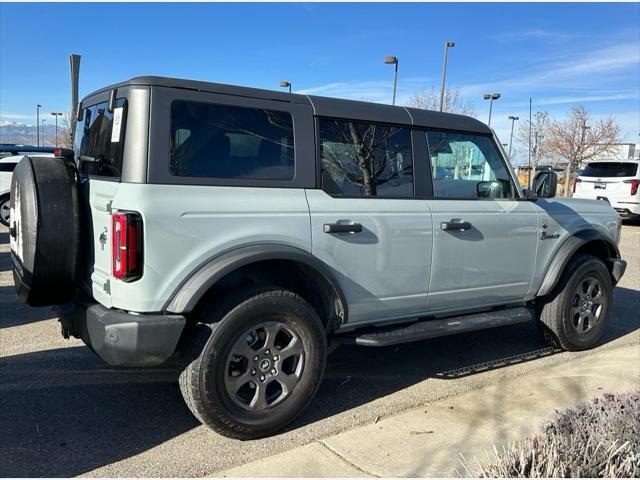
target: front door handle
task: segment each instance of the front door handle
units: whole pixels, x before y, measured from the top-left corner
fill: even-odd
[[[454,230],[462,231],[469,230],[473,227],[470,222],[457,219],[453,219],[449,222],[441,222],[441,230],[449,231]]]
[[[323,225],[323,229],[324,233],[357,233],[362,232],[363,228],[360,223],[329,223]]]

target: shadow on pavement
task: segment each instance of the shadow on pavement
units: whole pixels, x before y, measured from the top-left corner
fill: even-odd
[[[37,308],[25,306],[17,297],[14,286],[0,286],[0,304],[2,307],[0,310],[0,329],[18,326],[53,318],[55,317],[54,311],[49,307],[43,307]]]
[[[631,226],[640,227],[640,217],[632,217],[634,218],[623,219],[622,221],[623,225],[627,226]]]
[[[7,477],[56,476],[68,477],[74,476],[134,455],[157,445],[195,427],[198,423],[185,406],[177,386],[176,369],[116,369],[107,366],[85,347],[71,347],[0,358],[2,381],[0,385],[0,417],[3,431],[0,446],[0,472]]]
[[[176,369],[171,365],[153,369],[120,369],[107,366],[85,347],[72,347],[22,354],[0,358],[0,423],[2,430],[0,445],[0,471],[4,477],[53,476],[75,476],[144,452],[198,426],[199,422],[188,411],[178,390]],[[459,378],[458,371],[468,375],[489,369],[512,365],[510,359],[517,358],[520,364],[550,354],[535,324],[528,323],[383,348],[343,346],[329,357],[325,378],[310,408],[289,430],[300,428],[391,394],[430,378]],[[640,291],[617,287],[614,292],[614,306],[601,343],[608,343],[640,328]],[[2,286],[0,290],[0,330],[54,317],[50,308],[27,308],[17,299],[13,286]],[[0,271],[11,270],[9,252],[0,252]],[[0,243],[8,243],[8,233],[0,232]],[[640,226],[639,219],[624,224]]]
[[[353,408],[430,378],[454,379],[492,369],[502,368],[518,363],[524,363],[557,353],[548,347],[534,322],[444,337],[392,347],[376,348],[349,346],[340,347],[328,360],[327,370],[324,382],[314,402],[305,415],[292,426],[295,428]],[[640,317],[636,314],[640,309],[640,292],[619,287],[614,290],[614,305],[600,344],[605,344],[640,329]]]
[[[182,400],[177,384],[176,368],[170,364],[156,369],[123,369],[109,367],[83,346],[22,354],[1,358],[0,415],[3,433],[0,448],[0,471],[7,477],[42,476],[75,476],[138,454],[198,426]],[[546,347],[535,324],[529,323],[435,339],[392,347],[378,348],[343,346],[329,357],[325,379],[311,406],[290,430],[303,427],[322,419],[368,403],[427,379],[442,376],[446,372],[474,365],[538,351]],[[638,292],[619,287],[604,343],[638,329],[640,325],[637,315]]]

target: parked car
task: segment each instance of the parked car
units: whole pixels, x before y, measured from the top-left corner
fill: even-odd
[[[606,161],[598,161],[589,163],[580,173],[575,185],[574,198],[583,198],[607,200],[622,217],[640,217],[640,160],[608,160]]]
[[[10,193],[12,173],[16,165],[25,155],[40,156],[52,158],[53,156],[54,148],[17,145],[0,145],[0,223],[5,226],[9,226],[10,202]]]
[[[448,113],[167,78],[141,77],[95,91],[82,100],[77,124],[75,158],[45,159],[26,156],[15,170],[12,192],[11,252],[18,296],[29,305],[58,305],[63,335],[79,337],[110,365],[155,366],[177,353],[180,368],[179,384],[186,403],[197,419],[224,435],[245,439],[265,436],[284,428],[309,405],[321,382],[328,350],[342,343],[381,346],[536,320],[551,344],[570,351],[592,348],[601,336],[612,303],[612,290],[627,267],[618,250],[621,219],[607,202],[553,198],[558,181],[554,172],[541,172],[534,178],[535,191],[522,191],[492,129],[473,118]],[[33,213],[55,204],[44,216]]]

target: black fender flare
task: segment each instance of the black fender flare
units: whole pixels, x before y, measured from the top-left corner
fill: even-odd
[[[334,291],[342,305],[342,321],[347,320],[347,305],[346,298],[330,267],[307,251],[296,247],[278,244],[257,244],[253,245],[240,247],[217,256],[209,260],[190,275],[187,279],[174,293],[163,309],[168,312],[175,313],[190,313],[211,287],[228,274],[244,266],[261,261],[272,260],[288,260],[298,262],[309,267],[324,278]]]
[[[620,259],[619,249],[609,236],[595,229],[585,229],[572,234],[558,249],[552,259],[548,267],[545,275],[537,294],[538,297],[549,294],[557,284],[564,270],[570,259],[581,247],[590,242],[595,241],[603,241],[608,247],[607,257],[610,261]]]

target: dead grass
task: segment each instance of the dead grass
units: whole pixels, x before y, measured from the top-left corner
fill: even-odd
[[[577,407],[560,412],[553,421],[542,426],[541,433],[527,439],[505,447],[500,452],[494,445],[494,451],[483,460],[477,459],[470,463],[463,457],[461,461],[465,476],[480,477],[606,477],[631,478],[640,476],[640,391],[621,394],[606,394]]]

